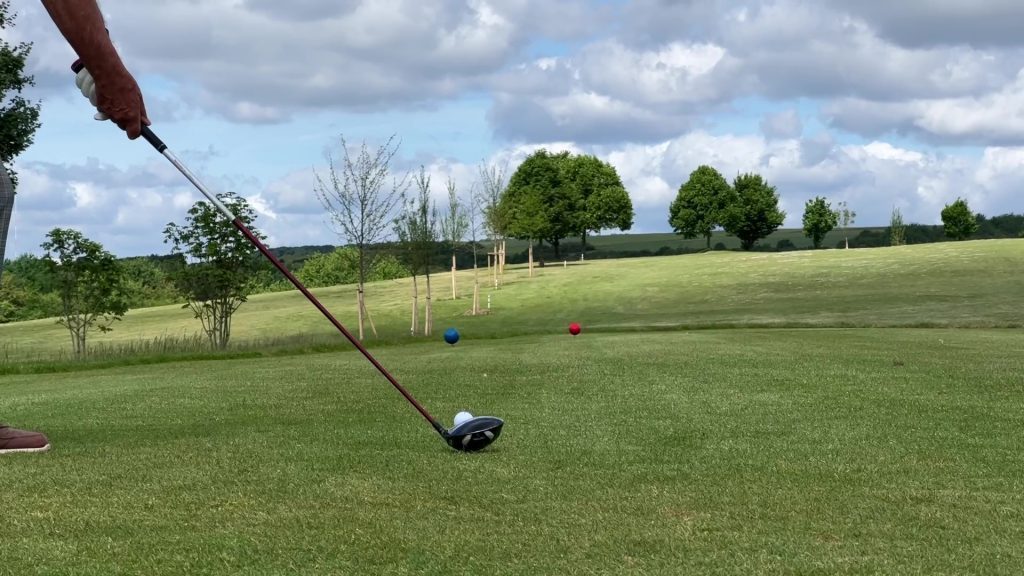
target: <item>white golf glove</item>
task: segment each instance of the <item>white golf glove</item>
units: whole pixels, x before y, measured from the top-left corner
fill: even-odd
[[[97,99],[94,80],[88,70],[83,67],[76,75],[76,85],[84,96],[88,99],[93,106],[97,106]],[[94,116],[94,120],[109,120],[108,116],[98,110]]]

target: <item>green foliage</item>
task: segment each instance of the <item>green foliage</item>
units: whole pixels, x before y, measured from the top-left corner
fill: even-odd
[[[686,238],[704,237],[710,249],[712,232],[723,224],[727,208],[734,202],[735,193],[721,174],[712,167],[703,164],[691,173],[688,180],[681,185],[676,198],[669,207],[669,222],[675,232]]]
[[[43,293],[33,289],[31,285],[17,276],[9,273],[0,277],[0,324],[52,317],[56,317],[61,312],[61,303],[58,295],[54,292]]]
[[[1024,231],[1024,214],[1005,214],[986,219],[985,216],[978,214],[979,231],[979,235],[992,238],[1019,237]]]
[[[75,354],[80,357],[86,354],[86,334],[93,329],[103,332],[110,331],[112,323],[121,319],[129,307],[122,283],[122,272],[119,262],[97,242],[88,239],[76,230],[55,228],[49,232],[41,246],[46,252],[43,259],[54,279],[54,284],[62,305],[57,322],[69,330]]]
[[[0,165],[10,167],[12,160],[32,144],[35,131],[40,127],[39,116],[39,104],[30,102],[22,96],[23,89],[34,86],[34,77],[25,74],[25,66],[32,44],[23,42],[13,46],[0,36]],[[6,30],[14,25],[14,15],[9,13],[10,5],[9,0],[0,0],[0,30]],[[17,174],[12,170],[8,170],[13,184],[17,186]],[[0,252],[0,265],[4,255]]]
[[[56,290],[55,279],[52,275],[47,262],[43,259],[31,254],[24,254],[5,264],[5,272],[17,277],[27,288],[37,292],[51,292]]]
[[[785,238],[778,241],[776,245],[776,250],[780,252],[787,251],[791,251],[797,249],[791,239]]]
[[[779,197],[774,186],[770,186],[758,174],[742,174],[735,178],[733,186],[735,197],[731,205],[723,211],[722,224],[725,231],[739,238],[742,250],[750,250],[758,241],[778,229],[784,221],[785,213],[778,208]]]
[[[889,240],[890,246],[901,246],[906,244],[906,227],[903,220],[900,207],[893,207],[890,220],[889,231]]]
[[[803,229],[805,236],[811,238],[815,249],[820,248],[825,235],[837,226],[839,218],[838,212],[834,211],[824,197],[816,197],[806,202],[803,218]]]
[[[555,249],[556,257],[559,253],[559,244],[562,239],[582,233],[580,212],[585,209],[580,190],[572,182],[569,169],[573,161],[568,151],[552,154],[541,148],[524,160],[512,176],[497,208],[506,223],[506,232],[510,237],[530,241],[548,241]]]
[[[375,256],[372,263],[371,268],[370,281],[392,280],[411,276],[410,271],[395,255],[382,253]]]
[[[175,287],[187,300],[186,308],[191,308],[213,348],[226,349],[230,338],[232,315],[247,299],[253,288],[251,278],[261,268],[262,262],[258,253],[248,240],[210,203],[204,200],[195,203],[189,211],[184,226],[169,222],[164,231],[165,243],[172,244],[172,254],[180,254],[186,258],[186,263],[173,274]],[[257,215],[244,199],[230,191],[216,197],[261,240],[266,237],[251,226]]]
[[[307,287],[313,288],[355,283],[358,281],[359,251],[353,247],[344,247],[325,253],[317,253],[309,257],[295,275]]]
[[[152,259],[147,257],[134,257],[120,260],[121,268],[124,276],[123,285],[130,309],[169,304],[179,301],[179,294],[173,282],[164,269]]]
[[[945,206],[941,213],[941,217],[944,227],[946,236],[958,240],[963,240],[968,238],[977,232],[979,228],[979,224],[974,214],[972,213],[965,200],[958,198],[953,203]]]
[[[565,167],[567,180],[576,188],[580,202],[574,217],[575,222],[574,226],[581,236],[581,241],[585,246],[587,234],[613,228],[625,231],[632,227],[634,212],[631,200],[615,168],[610,164],[590,155],[571,156]]]

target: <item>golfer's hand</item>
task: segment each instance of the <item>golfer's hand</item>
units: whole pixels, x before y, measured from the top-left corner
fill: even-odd
[[[123,68],[108,76],[100,83],[96,82],[87,69],[83,68],[76,75],[76,84],[82,93],[99,112],[93,117],[99,120],[111,120],[127,133],[128,139],[135,139],[141,134],[142,126],[150,125],[141,92],[134,78]]]
[[[94,107],[98,104],[96,93],[94,80],[89,72],[86,68],[82,67],[76,75],[76,85],[80,90],[84,97],[89,100]],[[94,119],[101,121],[109,119],[107,115],[102,112],[97,111],[94,116]]]

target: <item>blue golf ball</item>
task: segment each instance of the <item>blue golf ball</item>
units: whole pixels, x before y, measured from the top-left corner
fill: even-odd
[[[453,345],[459,340],[460,336],[458,331],[454,328],[449,328],[444,334],[444,339],[448,344]]]

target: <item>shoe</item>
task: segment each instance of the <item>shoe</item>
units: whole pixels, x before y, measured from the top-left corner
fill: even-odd
[[[43,433],[24,430],[16,429],[1,423],[0,424],[0,454],[11,453],[33,453],[46,451],[51,447],[47,438]]]

